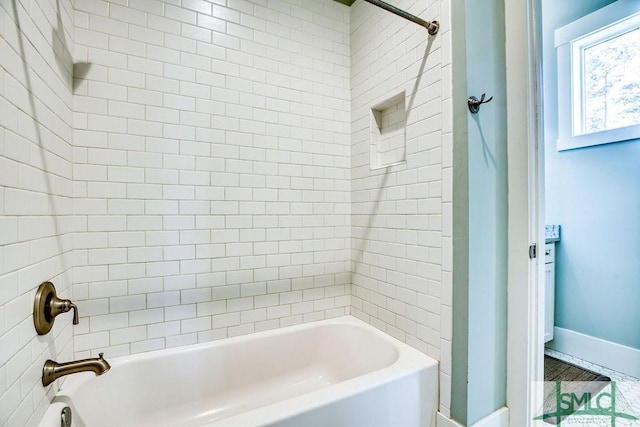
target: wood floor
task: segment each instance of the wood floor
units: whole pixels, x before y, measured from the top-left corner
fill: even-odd
[[[544,381],[579,381],[583,382],[598,381],[610,381],[610,378],[595,372],[593,372],[570,363],[565,362],[547,355],[544,355]]]

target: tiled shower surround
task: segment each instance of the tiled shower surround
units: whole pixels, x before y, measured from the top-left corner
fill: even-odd
[[[74,332],[74,349],[79,356],[102,348],[108,354],[126,354],[210,340],[345,314],[350,303],[349,22],[348,8],[331,1],[307,1],[303,9],[298,1],[252,2],[243,0],[224,2],[193,1],[171,2],[129,0],[128,7],[104,1],[82,0],[75,3],[76,60],[83,64],[84,77],[76,76],[74,94],[74,247],[77,257],[74,272],[74,295],[87,319]]]
[[[442,30],[430,39],[424,29],[359,0],[350,8],[329,0],[44,0],[38,1],[2,0],[0,7],[0,363],[0,426],[36,425],[56,388],[42,388],[39,374],[47,357],[63,362],[103,352],[110,357],[211,340],[352,313],[441,361],[441,411],[448,415],[451,325],[451,197],[450,30],[447,0],[398,0],[395,5],[422,17],[441,20]],[[406,135],[404,162],[386,168],[370,169],[370,107],[405,91]],[[63,297],[72,297],[79,307],[80,324],[72,327],[70,314],[59,316],[50,335],[37,337],[31,320],[34,289],[44,280],[53,280]]]

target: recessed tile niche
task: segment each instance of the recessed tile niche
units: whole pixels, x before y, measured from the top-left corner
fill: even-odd
[[[370,165],[371,169],[377,169],[405,162],[406,148],[405,139],[406,121],[405,94],[404,91],[379,103],[371,108],[370,123]]]

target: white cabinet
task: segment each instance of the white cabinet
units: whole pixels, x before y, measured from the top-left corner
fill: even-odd
[[[554,326],[555,280],[555,243],[549,243],[545,245],[545,300],[544,323],[544,341],[545,343],[553,339]]]

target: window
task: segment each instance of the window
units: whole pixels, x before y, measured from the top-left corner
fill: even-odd
[[[558,59],[559,131],[558,150],[564,150],[640,138],[640,4],[632,0],[620,0],[555,31],[555,37]]]
[[[582,59],[582,63],[573,66],[582,66],[580,88],[584,94],[583,111],[575,115],[581,119],[576,128],[583,133],[588,133],[620,128],[640,123],[640,27],[627,32],[618,34],[611,38],[593,43],[587,42],[588,37],[574,44],[573,60]]]

